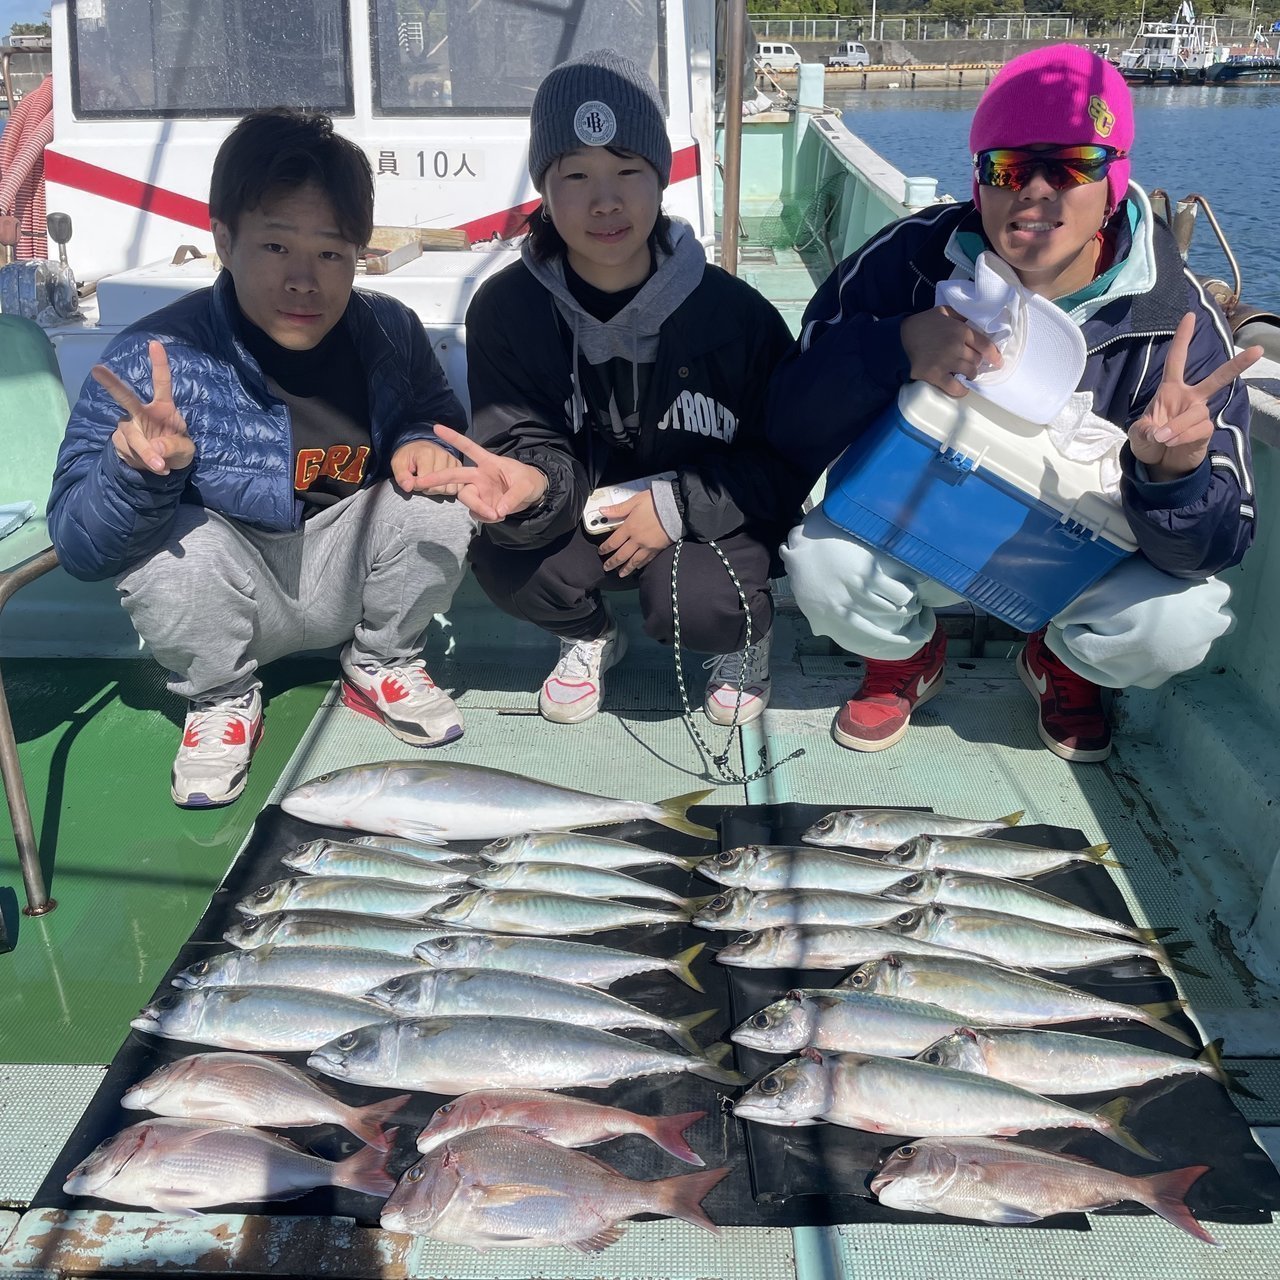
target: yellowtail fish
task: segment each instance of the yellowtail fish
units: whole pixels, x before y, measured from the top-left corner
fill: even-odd
[[[672,865],[688,871],[698,859],[678,856],[631,842],[587,833],[569,832],[536,832],[501,838],[483,847],[479,852],[480,857],[495,865],[524,861],[566,863],[615,870],[648,865]]]
[[[807,844],[877,850],[891,850],[920,835],[967,836],[989,835],[1017,824],[1024,815],[1022,811],[987,820],[972,820],[922,811],[866,808],[835,811],[823,817],[803,833],[802,840]]]
[[[564,830],[644,819],[704,839],[714,839],[716,832],[687,820],[686,810],[712,794],[708,789],[657,803],[617,799],[579,791],[473,763],[393,762],[353,766],[324,774],[291,790],[280,803],[289,815],[326,826],[352,828],[379,834],[406,836],[431,845],[458,840],[490,840],[531,831]]]
[[[1206,1244],[1219,1244],[1188,1210],[1184,1199],[1190,1188],[1210,1167],[1199,1165],[1138,1177],[1114,1173],[1078,1157],[1048,1153],[1019,1144],[984,1138],[926,1138],[907,1144],[893,1152],[869,1185],[882,1204],[899,1209],[1004,1224],[1029,1223],[1064,1212],[1087,1212],[1126,1201],[1140,1204]]]
[[[179,973],[170,984],[181,989],[262,986],[297,987],[359,997],[386,979],[426,966],[414,957],[352,947],[268,946],[249,950],[236,950],[198,960]]]
[[[881,893],[902,882],[901,870],[882,861],[835,850],[819,850],[812,846],[772,846],[749,845],[723,851],[702,860],[694,867],[698,873],[724,886],[758,891],[819,890],[865,894]]]
[[[949,870],[1007,878],[1031,878],[1079,864],[1118,867],[1122,864],[1107,856],[1111,845],[1104,843],[1077,850],[1050,849],[1033,845],[980,837],[946,836],[923,834],[887,851],[883,860],[908,868],[918,870]]]

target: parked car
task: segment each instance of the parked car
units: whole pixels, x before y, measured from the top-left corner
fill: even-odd
[[[827,67],[848,67],[869,66],[871,61],[869,53],[864,44],[856,41],[845,41],[836,52],[827,58]]]
[[[770,71],[795,71],[803,60],[792,45],[788,43],[760,41],[756,55],[756,62],[764,69]]]

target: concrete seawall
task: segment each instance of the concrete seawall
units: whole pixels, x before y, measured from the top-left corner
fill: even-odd
[[[37,88],[43,79],[52,69],[52,56],[49,50],[32,51],[24,50],[15,50],[9,56],[9,79],[14,93],[19,98]],[[0,82],[0,108],[7,106],[4,84]],[[0,44],[0,51],[8,47]]]

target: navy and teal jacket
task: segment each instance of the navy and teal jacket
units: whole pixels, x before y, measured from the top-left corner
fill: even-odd
[[[899,331],[904,318],[935,306],[935,284],[963,271],[986,243],[974,203],[940,204],[890,224],[837,266],[807,306],[799,338],[774,372],[767,423],[768,436],[814,479],[891,404],[911,374]],[[1153,216],[1142,192],[1131,185],[1129,199],[1120,206],[1116,263],[1102,292],[1086,290],[1061,302],[1084,334],[1088,359],[1077,391],[1092,393],[1092,411],[1125,430],[1142,416],[1159,386],[1170,340],[1184,313],[1197,317],[1184,375],[1195,384],[1235,353],[1230,331],[1222,313],[1181,259],[1171,235]],[[1239,378],[1209,401],[1215,427],[1206,460],[1191,474],[1166,482],[1151,481],[1126,442],[1121,453],[1121,492],[1125,513],[1142,553],[1159,569],[1179,578],[1202,579],[1239,562],[1254,537],[1256,510],[1248,433],[1249,413],[1247,390]]]
[[[305,509],[294,490],[294,446],[288,406],[268,392],[259,366],[236,335],[233,285],[224,271],[212,287],[189,295],[131,325],[108,348],[102,360],[146,403],[153,397],[148,341],[163,342],[171,369],[173,397],[196,448],[192,463],[165,476],[137,471],[122,461],[110,441],[124,412],[95,380],[87,378],[71,416],[57,462],[48,509],[50,533],[61,563],[75,577],[91,581],[116,576],[163,545],[179,503],[199,504],[226,517],[272,533],[298,529]],[[368,382],[372,455],[365,486],[389,476],[391,456],[400,445],[416,439],[432,439],[435,422],[466,431],[466,415],[448,384],[417,316],[400,302],[375,292],[353,291],[343,317]]]

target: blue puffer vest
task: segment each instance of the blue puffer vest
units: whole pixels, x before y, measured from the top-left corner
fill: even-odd
[[[197,449],[191,466],[164,476],[139,472],[123,463],[110,442],[123,411],[96,381],[87,378],[72,413],[59,454],[48,508],[50,533],[63,565],[73,576],[88,580],[112,577],[162,546],[179,503],[194,503],[267,531],[287,531],[300,527],[303,508],[293,490],[294,449],[289,409],[267,391],[260,368],[235,335],[233,285],[225,271],[211,288],[191,294],[137,322],[110,344],[103,361],[147,403],[153,396],[148,341],[163,342],[171,369],[173,396]],[[354,291],[341,322],[348,327],[368,383],[373,460],[365,484],[386,478],[394,449],[411,440],[431,438],[435,422],[466,431],[466,415],[446,381],[417,316],[398,301],[372,292]]]

